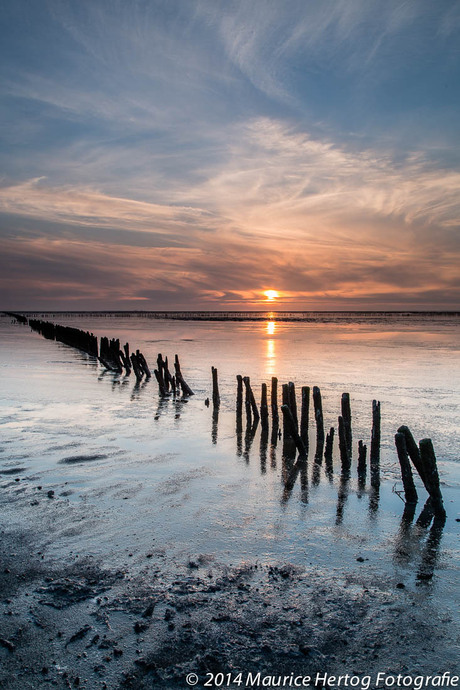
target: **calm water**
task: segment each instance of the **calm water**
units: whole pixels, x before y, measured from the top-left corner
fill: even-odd
[[[459,445],[459,364],[460,322],[458,315],[329,315],[302,321],[279,321],[269,315],[264,320],[218,321],[165,319],[144,315],[53,314],[44,318],[126,341],[143,352],[152,369],[158,353],[180,357],[183,373],[196,395],[187,401],[159,400],[155,378],[136,386],[134,378],[109,373],[84,354],[44,338],[6,317],[0,317],[1,407],[0,483],[8,500],[2,503],[9,520],[19,525],[40,519],[50,532],[46,549],[57,557],[84,550],[111,564],[129,563],[134,568],[150,549],[178,564],[197,554],[210,554],[228,564],[251,558],[267,562],[286,559],[302,564],[311,563],[325,570],[358,569],[357,556],[369,558],[369,567],[416,585],[416,574],[426,559],[426,535],[413,527],[404,536],[411,542],[403,559],[400,546],[403,503],[393,489],[402,489],[393,438],[399,424],[408,424],[417,440],[431,436],[436,452],[449,517],[431,563],[444,574],[436,586],[444,598],[452,590],[458,554],[456,521],[460,483]],[[261,383],[276,375],[281,383],[293,380],[299,392],[302,385],[318,385],[322,391],[325,427],[337,426],[341,394],[346,391],[351,395],[354,451],[360,438],[370,446],[372,399],[382,401],[382,483],[380,493],[357,485],[355,463],[350,483],[341,482],[336,446],[334,476],[330,478],[310,460],[307,469],[299,474],[291,491],[285,488],[290,466],[282,457],[282,441],[274,447],[258,430],[253,437],[235,432],[236,374],[249,375],[258,401]],[[222,403],[217,419],[203,402],[211,393],[211,364],[218,368]],[[46,500],[32,506],[39,491],[55,490],[52,515]],[[421,487],[418,514],[427,495]],[[314,429],[309,447],[314,448]]]

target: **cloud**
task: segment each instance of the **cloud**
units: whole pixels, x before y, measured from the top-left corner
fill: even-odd
[[[258,304],[263,290],[275,286],[290,302],[299,304],[324,299],[367,299],[369,295],[393,294],[397,289],[411,301],[416,294],[450,293],[458,264],[458,227],[460,219],[460,174],[436,168],[417,152],[401,162],[371,150],[351,151],[325,140],[318,140],[284,122],[260,117],[228,131],[226,154],[218,164],[201,171],[205,182],[197,186],[176,181],[163,205],[109,195],[87,187],[49,187],[42,178],[0,188],[0,211],[15,216],[40,220],[42,230],[11,237],[4,246],[9,265],[19,272],[23,256],[22,276],[61,286],[67,279],[72,292],[77,275],[84,276],[86,296],[91,283],[94,296],[106,295],[110,300],[144,300],[163,292],[167,304],[187,292],[187,304]],[[134,247],[125,247],[120,256],[119,232],[127,243],[132,231]],[[141,243],[139,233],[159,240]],[[54,240],[46,228],[46,222],[54,224]],[[89,231],[79,237],[79,228]]]
[[[201,228],[206,228],[206,219],[210,214],[202,209],[142,202],[126,198],[112,197],[93,189],[83,187],[75,188],[64,187],[56,188],[49,187],[43,184],[43,178],[36,178],[22,183],[0,187],[0,211],[6,214],[22,215],[57,223],[105,228],[115,227],[119,229],[143,231],[153,233],[163,230],[169,233],[173,242],[174,235],[181,237],[185,230],[199,223]]]

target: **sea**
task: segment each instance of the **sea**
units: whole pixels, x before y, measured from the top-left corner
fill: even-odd
[[[318,572],[353,573],[363,567],[415,589],[428,582],[437,596],[454,607],[458,552],[460,468],[460,312],[262,312],[23,312],[25,316],[74,327],[129,344],[132,351],[141,350],[153,372],[159,352],[171,363],[178,354],[183,375],[195,395],[160,398],[156,377],[137,379],[107,370],[97,359],[64,344],[47,339],[5,314],[0,316],[0,482],[3,518],[12,526],[40,525],[49,556],[58,559],[82,552],[100,560],[108,567],[142,567],[147,551],[170,560],[172,570],[196,558],[213,558],[224,564],[288,562],[317,568]],[[314,459],[316,428],[310,403],[310,455],[298,472],[293,471],[295,459],[286,456],[283,440],[261,427],[247,429],[243,412],[243,428],[238,428],[236,413],[237,375],[248,376],[258,405],[263,382],[270,388],[272,376],[281,384],[294,382],[300,411],[302,386],[321,388],[325,431],[335,429],[332,473]],[[419,501],[414,517],[407,521],[400,470],[393,437],[401,424],[409,427],[415,439],[432,439],[448,520],[430,541],[430,526],[416,521],[428,495],[415,475]],[[364,481],[358,481],[356,466],[359,440],[370,448],[373,400],[381,403],[380,487],[371,486],[369,470]],[[343,392],[351,396],[353,455],[350,477],[341,474],[337,434]],[[217,367],[221,403],[213,409],[211,367]]]

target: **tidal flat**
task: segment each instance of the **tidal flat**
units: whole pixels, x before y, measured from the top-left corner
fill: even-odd
[[[379,672],[415,676],[458,671],[459,618],[458,611],[459,381],[460,315],[332,315],[285,322],[268,313],[262,320],[212,321],[151,318],[143,314],[39,314],[40,318],[126,341],[143,352],[152,369],[159,352],[173,360],[176,353],[195,396],[160,399],[155,378],[141,380],[107,371],[96,359],[63,344],[48,340],[6,316],[0,316],[1,389],[0,500],[2,521],[0,583],[0,687],[17,690],[25,688],[185,688],[187,674],[197,674],[200,688],[212,674],[231,674],[231,688],[238,673],[270,675],[324,673],[376,678]],[[350,393],[353,437],[353,461],[349,479],[342,476],[336,438],[331,472],[314,460],[315,423],[310,410],[309,460],[293,475],[293,460],[283,452],[283,441],[260,429],[236,429],[236,374],[249,375],[258,403],[261,385],[277,375],[279,382],[321,387],[325,429],[337,426],[342,392]],[[428,494],[416,478],[419,501],[413,515],[405,510],[394,435],[401,424],[409,426],[417,441],[430,436],[436,453],[447,518],[443,525],[418,519]],[[382,403],[380,487],[358,481],[356,467],[358,439],[370,446],[373,399]],[[221,403],[218,412],[204,402],[211,397],[211,365],[218,368]]]

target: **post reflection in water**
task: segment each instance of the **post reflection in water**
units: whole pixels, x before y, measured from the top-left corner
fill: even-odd
[[[219,411],[219,407],[214,405],[212,415],[212,424],[211,437],[213,445],[217,444],[218,432]]]
[[[338,495],[336,513],[336,525],[340,525],[343,521],[344,509],[348,498],[349,490],[349,473],[345,473],[347,472],[341,474],[340,482],[338,491]]]
[[[251,448],[255,437],[258,426],[259,420],[255,419],[251,426],[249,417],[248,419],[245,435],[244,451],[243,456],[246,462],[249,463],[250,455]]]
[[[416,510],[416,504],[406,504],[395,540],[394,553],[394,561],[402,565],[409,565],[411,561],[420,558],[420,562],[417,574],[418,583],[431,580],[439,558],[439,550],[446,518],[444,517],[434,516],[431,500],[428,498],[415,524],[413,522]],[[423,540],[426,535],[426,530],[434,520],[424,544]]]
[[[267,466],[267,458],[268,442],[269,430],[268,425],[264,424],[266,425],[262,425],[261,431],[260,444],[260,460],[261,474],[265,474]]]

